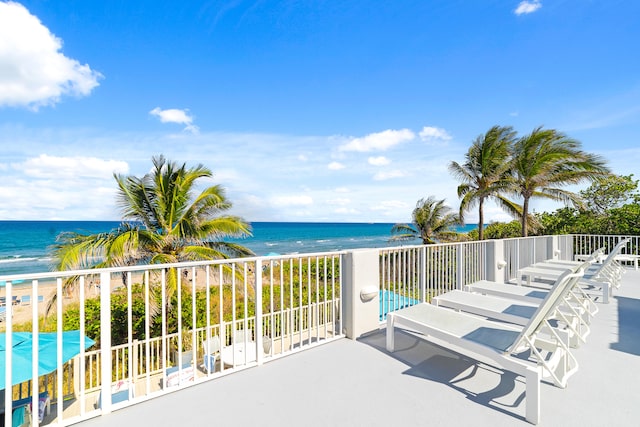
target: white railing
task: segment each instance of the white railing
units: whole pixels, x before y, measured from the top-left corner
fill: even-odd
[[[384,320],[388,312],[421,302],[429,302],[433,296],[455,289],[461,289],[468,283],[486,278],[486,262],[485,253],[488,242],[469,242],[390,248],[380,250],[380,271],[381,307],[380,320]]]
[[[506,262],[505,273],[505,280],[511,280],[516,278],[518,270],[529,265],[554,257],[553,252],[549,250],[552,246],[553,236],[536,236],[534,237],[504,239],[504,261]]]
[[[364,318],[375,328],[388,312],[430,300],[434,296],[479,280],[505,281],[514,277],[518,269],[548,258],[573,259],[575,255],[588,254],[599,247],[611,248],[622,236],[566,235],[367,250],[361,258],[340,252],[142,266],[0,277],[7,285],[0,291],[7,302],[5,321],[0,324],[8,332],[26,330],[37,336],[47,329],[56,332],[57,349],[54,356],[41,354],[35,345],[33,363],[26,368],[37,377],[39,357],[57,360],[55,370],[35,381],[26,381],[7,388],[3,400],[5,408],[26,395],[37,405],[38,393],[47,392],[51,400],[51,412],[41,423],[47,425],[68,425],[172,390],[255,366],[344,336],[344,331],[360,331],[352,326]],[[82,341],[86,335],[97,342],[86,350],[81,342],[76,356],[66,361],[62,357],[63,330],[78,329]],[[205,355],[203,344],[212,337],[220,341],[214,370],[202,368]],[[11,352],[5,352],[5,380],[12,385],[13,366],[20,363]],[[639,254],[640,237],[635,235],[625,249],[628,254]],[[5,349],[17,344],[20,337],[7,332],[3,341]],[[53,312],[44,323],[44,308],[50,301]],[[378,288],[369,286],[378,279],[379,294],[369,298]],[[4,423],[11,423],[11,413],[7,410]],[[29,296],[29,305],[20,303],[25,295]],[[38,302],[38,295],[45,295],[45,302]],[[11,305],[13,295],[17,297],[17,305]],[[348,304],[344,305],[345,295],[349,295]],[[175,386],[168,379],[177,378]]]
[[[604,248],[606,253],[616,245],[621,240],[628,237],[630,240],[622,249],[621,254],[636,255],[640,255],[640,236],[614,235],[573,235],[573,239],[574,255],[588,255],[600,248]]]
[[[20,398],[30,394],[37,403],[39,393],[46,393],[51,401],[51,413],[44,418],[43,425],[67,425],[124,406],[164,393],[174,386],[170,380],[176,377],[175,387],[183,387],[263,363],[309,347],[342,337],[342,252],[127,267],[0,277],[6,302],[17,296],[17,305],[6,304],[6,320],[0,324],[7,331],[1,344],[10,349],[18,340],[15,330],[26,330],[36,338],[45,330],[55,332],[58,349],[46,354],[35,348],[33,362],[25,367],[12,352],[6,352],[4,371],[7,391],[2,399],[5,407],[10,407]],[[76,353],[62,357],[63,330],[79,329],[82,342],[89,343],[87,336],[97,343],[91,347],[76,344]],[[204,345],[208,337],[215,337],[221,344],[213,370],[203,369]],[[30,372],[38,381],[29,380],[7,387],[14,382],[14,365]],[[39,378],[39,362],[50,361],[57,361],[52,373]],[[44,323],[46,306],[50,303],[53,310]],[[11,411],[5,411],[4,421],[11,424]],[[234,357],[240,349],[248,357]],[[37,417],[32,417],[32,425],[39,425]],[[44,302],[38,302],[38,295],[45,295]],[[228,363],[224,356],[229,353],[232,361]],[[170,372],[177,367],[177,375]]]
[[[263,316],[263,333],[271,342],[274,354],[283,354],[296,348],[300,342],[291,338],[302,333],[309,342],[319,341],[334,334],[333,327],[336,322],[336,301],[331,300],[319,303],[313,303],[308,306],[282,310],[277,313],[270,313]],[[112,346],[112,382],[131,380],[143,381],[163,372],[162,357],[162,347],[178,348],[178,333],[172,333],[163,338],[159,337],[143,340],[134,340],[131,345],[127,344]],[[101,349],[85,352],[87,372],[85,379],[85,388],[86,392],[99,391],[101,384],[99,376],[95,375],[101,364]],[[225,345],[232,346],[233,326],[232,322],[224,322],[225,335],[227,339]],[[196,344],[204,342],[207,336],[207,327],[196,328]],[[203,360],[203,346],[195,345],[195,357],[197,361]],[[209,330],[211,336],[222,336],[219,325],[213,325]],[[169,354],[167,365],[175,366],[178,362],[176,354]],[[255,331],[255,316],[246,320],[248,330]],[[133,372],[129,372],[129,355],[131,355]],[[146,357],[148,347],[150,358]],[[191,331],[182,331],[187,334]]]
[[[469,242],[380,249],[380,282],[381,298],[380,321],[384,320],[388,312],[421,302],[429,302],[432,297],[454,289],[463,289],[464,285],[479,280],[494,280],[507,282],[516,278],[518,270],[535,263],[553,258],[572,260],[578,255],[588,255],[598,248],[611,249],[621,238],[630,237],[631,241],[623,249],[622,253],[640,255],[640,236],[564,235],[505,239],[497,241]],[[496,272],[495,265],[498,261],[501,265]]]

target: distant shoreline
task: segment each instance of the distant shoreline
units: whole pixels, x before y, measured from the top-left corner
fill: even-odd
[[[258,221],[251,223],[253,236],[246,238],[228,239],[228,241],[240,244],[248,248],[258,256],[270,254],[292,254],[316,252],[328,252],[364,248],[377,248],[398,246],[399,242],[391,242],[391,228],[396,223],[332,222],[310,222]],[[66,231],[72,231],[88,234],[111,231],[119,225],[122,221],[62,221],[40,220],[33,221],[15,220],[0,220],[0,276],[50,271],[52,259],[48,249],[55,243],[57,235]],[[467,224],[456,228],[458,232],[466,233],[477,228],[477,224]],[[421,244],[418,239],[403,244]]]

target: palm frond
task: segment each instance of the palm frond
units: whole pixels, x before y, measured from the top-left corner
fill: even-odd
[[[224,189],[217,185],[206,188],[198,194],[193,194],[198,179],[212,177],[211,171],[202,165],[189,168],[184,164],[167,161],[163,155],[152,157],[153,169],[142,177],[114,175],[118,190],[116,200],[126,222],[110,232],[91,235],[84,235],[76,233],[62,233],[51,250],[55,263],[54,267],[59,270],[73,270],[90,268],[145,264],[172,263],[189,260],[210,260],[254,255],[250,250],[238,244],[224,241],[227,237],[243,237],[251,235],[251,226],[240,217],[218,215],[232,207],[231,203],[225,197]],[[173,274],[169,268],[167,279],[170,289],[174,288]],[[72,287],[75,282],[72,278],[65,286]]]
[[[510,149],[516,134],[511,127],[494,126],[483,135],[478,136],[473,142],[465,155],[465,162],[461,165],[453,161],[449,166],[450,173],[462,183],[457,188],[458,196],[461,200],[459,212],[459,220],[463,221],[464,213],[478,206],[479,220],[482,220],[482,207],[485,199],[506,191],[512,187],[511,174]]]
[[[523,233],[527,234],[525,225],[529,219],[527,208],[531,197],[541,197],[571,203],[580,203],[578,196],[560,187],[581,182],[585,180],[595,180],[609,173],[604,161],[601,157],[583,152],[580,147],[580,142],[552,129],[545,129],[538,127],[529,134],[517,140],[514,145],[513,152],[513,172],[515,180],[515,191],[524,199],[521,220],[523,224]]]

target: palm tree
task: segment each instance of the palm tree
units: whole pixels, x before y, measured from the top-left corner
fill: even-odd
[[[477,137],[465,156],[465,162],[461,165],[453,160],[450,164],[449,170],[461,183],[457,189],[458,195],[461,199],[459,213],[460,222],[464,222],[464,213],[478,205],[478,225],[479,241],[484,239],[483,229],[484,219],[484,202],[489,198],[501,205],[508,203],[502,194],[511,185],[510,172],[510,162],[509,158],[511,146],[515,138],[516,132],[510,127],[494,126],[484,134]]]
[[[528,236],[529,206],[531,198],[538,197],[579,205],[581,201],[579,195],[559,187],[579,183],[585,180],[593,181],[606,176],[610,173],[603,159],[599,156],[582,151],[580,142],[569,137],[553,129],[543,129],[539,126],[530,134],[520,138],[514,143],[512,169],[515,181],[513,192],[522,198],[523,203],[521,207],[514,203],[505,206],[511,213],[521,218],[522,236]]]
[[[452,230],[452,227],[460,223],[458,216],[451,212],[450,208],[444,204],[445,200],[436,200],[435,196],[431,196],[426,199],[420,199],[412,213],[412,224],[397,224],[392,227],[391,232],[397,234],[390,239],[393,240],[408,240],[418,238],[422,239],[423,244],[434,244],[440,241],[444,241],[455,240],[459,233]]]
[[[141,178],[133,176],[114,175],[118,186],[117,201],[122,210],[124,222],[117,228],[109,232],[90,235],[68,232],[60,234],[53,249],[56,270],[70,270],[143,264],[166,263],[199,260],[208,260],[253,255],[250,250],[238,244],[224,241],[226,237],[250,237],[250,225],[238,217],[220,214],[230,208],[231,204],[225,197],[224,189],[218,185],[208,187],[196,196],[194,192],[197,179],[212,177],[211,171],[202,165],[190,168],[168,161],[162,156],[152,157],[153,170]]]

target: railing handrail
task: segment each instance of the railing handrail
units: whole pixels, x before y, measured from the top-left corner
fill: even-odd
[[[104,273],[143,272],[149,270],[155,270],[171,268],[182,268],[212,266],[233,263],[244,263],[260,261],[283,260],[329,256],[338,256],[349,252],[345,250],[291,254],[267,256],[258,256],[212,260],[189,261],[172,263],[152,264],[139,264],[127,266],[82,269],[78,270],[59,270],[47,272],[33,273],[25,273],[5,275],[0,276],[0,282],[12,282],[18,280],[35,280],[51,278],[66,278],[76,276],[98,275]]]

